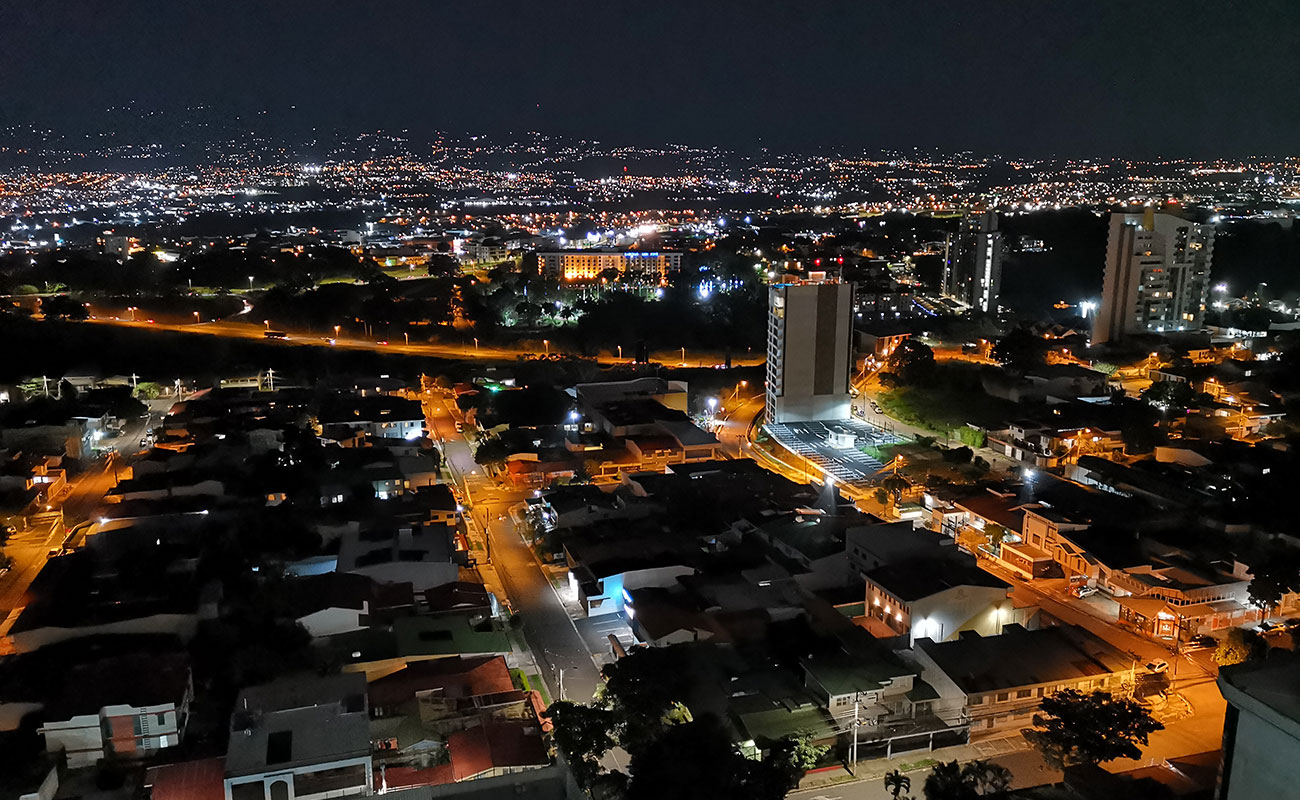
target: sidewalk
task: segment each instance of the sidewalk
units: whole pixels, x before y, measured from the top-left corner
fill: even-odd
[[[910,751],[891,758],[882,758],[858,761],[854,774],[848,773],[845,767],[841,766],[808,773],[799,783],[796,793],[838,785],[865,782],[880,782],[886,774],[895,770],[904,773],[928,772],[936,763],[952,761],[965,762],[983,760],[1022,752],[1032,759],[1032,747],[1018,732],[1000,737],[965,744],[927,750]]]

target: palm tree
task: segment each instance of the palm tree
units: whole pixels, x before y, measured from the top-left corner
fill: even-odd
[[[884,783],[886,790],[890,791],[894,799],[897,800],[903,792],[910,791],[910,778],[896,769],[885,774],[884,779]]]

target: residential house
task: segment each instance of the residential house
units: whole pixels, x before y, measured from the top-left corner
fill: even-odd
[[[225,800],[311,800],[371,794],[373,783],[371,745],[365,676],[357,674],[322,676],[301,675],[246,689],[239,694],[232,714],[225,767]]]
[[[75,665],[64,673],[62,690],[48,700],[39,713],[43,721],[37,731],[44,736],[48,752],[63,752],[69,768],[93,766],[105,758],[145,758],[165,749],[179,745],[185,734],[193,692],[188,656],[180,653],[141,653],[133,655],[120,655]]]
[[[1300,785],[1300,689],[1295,678],[1300,669],[1300,656],[1274,651],[1267,660],[1225,667],[1219,672],[1218,685],[1227,705],[1223,734],[1223,752],[1216,796],[1222,800],[1250,800],[1293,796]]]
[[[972,737],[1029,726],[1044,697],[1065,688],[1087,692],[1100,689],[1119,694],[1128,692],[1135,683],[1135,660],[1082,628],[1071,626],[1047,627],[1032,631],[1016,624],[1005,626],[1000,636],[983,636],[973,631],[963,632],[955,641],[937,642],[927,638],[916,639],[909,653],[925,681],[937,690],[936,712],[951,719],[968,719]]]

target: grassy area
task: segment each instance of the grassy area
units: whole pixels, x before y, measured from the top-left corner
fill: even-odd
[[[970,423],[983,428],[1000,427],[1017,415],[1016,404],[984,394],[977,372],[966,366],[944,365],[936,370],[935,379],[923,385],[904,386],[883,391],[876,400],[888,415],[903,422],[942,435],[950,435],[952,430]]]

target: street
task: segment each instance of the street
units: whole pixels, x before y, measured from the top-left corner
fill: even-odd
[[[524,638],[535,658],[552,699],[564,698],[580,702],[590,701],[600,680],[592,655],[531,549],[520,536],[509,510],[530,495],[527,491],[499,489],[473,460],[471,445],[454,427],[460,416],[442,396],[426,394],[423,402],[431,436],[444,442],[443,451],[453,477],[462,488],[464,498],[477,528],[487,532],[492,564],[506,594],[504,599],[521,619]],[[563,670],[563,695],[560,690],[560,671]]]

